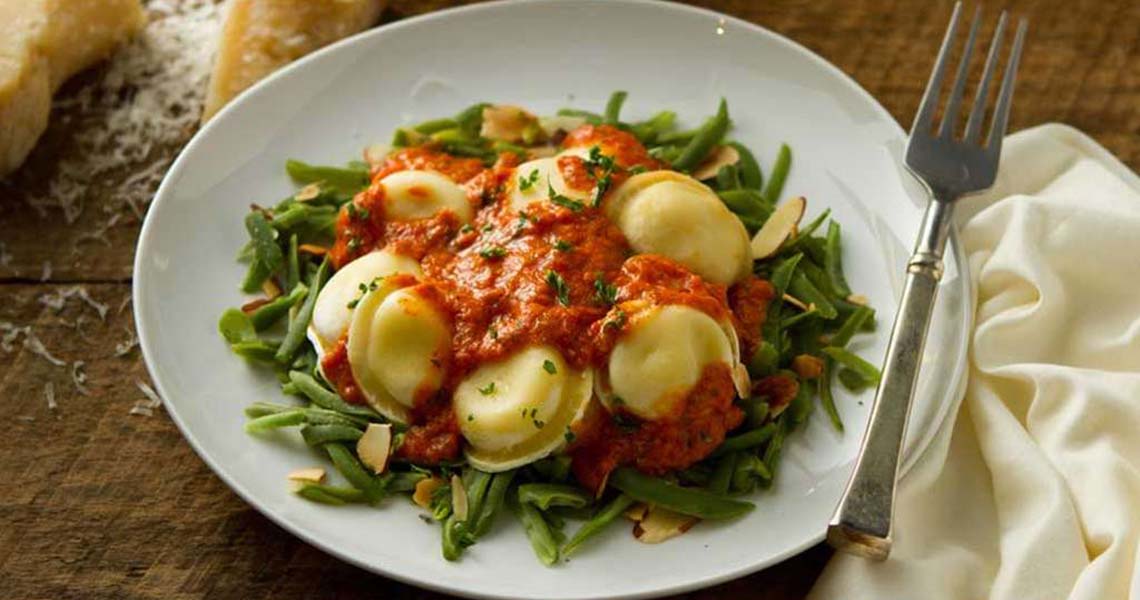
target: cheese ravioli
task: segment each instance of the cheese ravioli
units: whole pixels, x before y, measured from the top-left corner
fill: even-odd
[[[450,210],[456,215],[461,223],[470,223],[473,217],[473,209],[463,188],[447,177],[437,172],[428,170],[404,170],[385,176],[380,182],[384,190],[383,201],[385,216],[388,220],[409,221],[429,218],[444,210]]]
[[[348,328],[353,310],[350,305],[361,296],[360,285],[367,287],[376,279],[399,273],[420,277],[422,273],[419,263],[413,259],[385,250],[379,250],[360,257],[344,266],[333,275],[321,290],[314,306],[313,316],[308,329],[308,335],[319,355],[331,348]]]

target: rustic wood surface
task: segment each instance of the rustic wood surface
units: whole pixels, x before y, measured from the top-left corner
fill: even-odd
[[[105,242],[84,237],[100,208],[114,201],[115,177],[91,183],[83,219],[71,226],[52,211],[42,217],[21,201],[32,192],[42,192],[68,146],[72,124],[57,118],[29,163],[0,187],[0,322],[0,333],[18,337],[10,350],[0,350],[0,384],[9,430],[0,439],[0,471],[6,479],[0,498],[0,587],[9,598],[368,596],[391,598],[439,598],[435,594],[377,577],[319,552],[280,529],[239,499],[198,459],[160,408],[152,417],[128,414],[145,397],[135,383],[148,380],[136,348],[114,357],[115,346],[129,348],[134,326],[128,301],[138,219],[125,219],[107,232]],[[1134,169],[1140,166],[1140,4],[1133,0],[1012,0],[1004,3],[1032,20],[1012,124],[1014,130],[1049,121],[1066,122],[1089,133]],[[946,0],[701,0],[697,3],[755,22],[802,43],[853,76],[901,122],[910,122],[952,4]],[[818,547],[764,572],[685,597],[786,599],[803,597],[831,554]],[[396,0],[384,15],[385,22],[457,4],[442,0]],[[58,311],[43,301],[79,285],[108,309],[105,319],[75,296]],[[61,366],[51,364],[9,328],[28,326]],[[73,382],[71,372],[79,361],[87,378],[85,395]],[[67,85],[67,95],[99,75],[97,71]],[[56,408],[49,408],[44,386],[51,382]]]

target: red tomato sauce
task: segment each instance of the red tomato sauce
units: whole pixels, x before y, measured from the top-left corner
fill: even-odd
[[[657,304],[685,304],[749,332],[740,336],[754,347],[772,289],[764,281],[748,279],[731,289],[705,281],[667,257],[634,254],[619,229],[589,200],[574,209],[545,202],[533,203],[520,212],[508,209],[514,169],[520,158],[508,153],[489,169],[476,159],[457,158],[423,146],[397,151],[373,170],[373,184],[338,215],[336,243],[329,255],[337,268],[363,254],[383,247],[419,260],[424,271],[420,290],[449,317],[453,335],[443,388],[436,394],[419,397],[399,456],[416,463],[433,464],[458,458],[463,442],[450,401],[452,390],[477,366],[502,359],[525,346],[548,345],[556,348],[573,368],[601,367],[628,323],[623,312]],[[678,404],[677,415],[657,422],[641,422],[627,414],[616,420],[598,404],[575,428],[576,440],[570,449],[575,474],[585,485],[597,487],[614,467],[628,464],[652,474],[683,468],[707,456],[741,420],[730,371],[724,364],[707,367],[694,391]],[[465,227],[451,211],[413,222],[389,222],[384,218],[382,177],[404,169],[431,169],[447,175],[465,188],[476,217]],[[597,147],[617,165],[615,169],[577,157],[562,156],[557,163],[568,186],[583,191],[614,190],[633,167],[664,169],[631,134],[611,127],[586,125],[566,135],[562,147]],[[322,362],[327,376],[349,401],[360,401],[341,343]],[[598,184],[608,174],[609,187]]]

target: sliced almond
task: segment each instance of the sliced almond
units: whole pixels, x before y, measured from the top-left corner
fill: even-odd
[[[452,511],[458,521],[467,521],[469,509],[468,503],[468,499],[463,482],[459,475],[453,474],[450,480],[452,496]]]
[[[263,292],[270,300],[274,299],[281,295],[282,291],[278,284],[272,278],[268,278],[263,282],[261,287]]]
[[[300,244],[298,247],[298,251],[315,256],[323,256],[328,253],[328,248],[326,247],[313,244]]]
[[[867,306],[870,302],[866,296],[859,294],[852,294],[847,296],[846,300],[851,303],[861,306]]]
[[[315,183],[312,183],[305,186],[294,195],[294,200],[301,202],[309,201],[318,197],[321,192],[321,188],[319,184]]]
[[[555,136],[559,131],[566,132],[572,131],[586,124],[586,119],[582,117],[563,115],[558,115],[554,116],[540,118],[540,125],[546,134],[551,137]]]
[[[376,474],[380,474],[386,471],[392,447],[392,428],[390,424],[369,423],[364,433],[358,440],[356,446],[357,453],[363,463]]]
[[[326,474],[325,470],[320,467],[312,467],[294,470],[287,475],[287,479],[290,483],[290,486],[295,490],[306,484],[313,483],[320,483],[324,481]]]
[[[271,302],[270,298],[258,298],[240,306],[240,310],[246,314],[250,314],[254,312],[262,306]]]
[[[633,534],[641,543],[654,544],[659,543],[680,535],[687,531],[700,520],[696,517],[682,514],[656,506],[650,508],[644,518],[634,526]]]
[[[806,200],[802,197],[794,197],[778,206],[761,228],[752,239],[751,244],[753,259],[764,259],[776,253],[784,242],[794,234],[798,223],[803,216],[806,208]]]
[[[786,302],[790,304],[803,311],[807,311],[811,309],[809,305],[789,294],[785,293],[782,298]]]
[[[738,163],[740,159],[739,153],[733,146],[721,145],[714,148],[694,170],[691,177],[701,181],[715,177],[722,166],[733,165]]]
[[[531,160],[551,157],[556,155],[558,151],[558,148],[554,146],[540,146],[527,149],[527,159]]]
[[[363,154],[364,160],[368,163],[370,167],[375,167],[383,163],[390,151],[390,147],[385,144],[377,143],[369,146],[364,150]]]
[[[422,508],[430,509],[433,493],[444,484],[444,479],[434,476],[433,477],[420,480],[416,485],[412,496],[413,502]]]
[[[819,377],[823,374],[824,365],[823,360],[816,356],[808,354],[801,354],[794,357],[792,363],[792,370],[803,379],[814,379]]]
[[[510,105],[494,105],[483,108],[483,118],[480,135],[489,139],[517,143],[524,141],[524,134],[529,128],[540,131],[537,117],[523,109],[519,107]]]
[[[623,513],[625,517],[636,523],[643,520],[649,509],[648,505],[642,503],[638,503],[631,506]]]

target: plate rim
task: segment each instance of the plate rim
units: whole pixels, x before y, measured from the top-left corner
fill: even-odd
[[[185,167],[188,157],[213,129],[223,125],[229,114],[261,88],[304,68],[311,62],[345,47],[407,27],[415,27],[437,20],[460,18],[465,14],[518,5],[564,4],[567,0],[496,0],[488,2],[444,9],[381,25],[330,44],[283,67],[240,93],[192,136],[171,164],[154,196],[140,229],[132,265],[132,299],[135,327],[146,369],[161,398],[167,399],[165,387],[155,373],[151,335],[137,308],[143,305],[139,274],[146,272],[143,262],[153,238],[153,208],[163,201]],[[370,564],[321,540],[255,501],[254,493],[209,457],[197,438],[191,435],[174,405],[164,402],[164,409],[195,453],[222,481],[248,505],[290,534],[336,558],[369,572],[420,588],[471,598],[513,598],[509,593],[485,593],[452,586],[445,579],[431,580],[389,568],[385,565]],[[619,4],[717,19],[733,26],[766,36],[804,56],[840,79],[870,103],[877,114],[893,125],[900,140],[906,140],[907,132],[882,104],[851,76],[818,54],[787,36],[732,15],[706,8],[656,0],[575,0],[578,4],[615,5]],[[825,540],[825,531],[822,527],[816,535],[754,564],[699,577],[680,583],[628,593],[575,596],[583,599],[650,598],[696,590],[743,577],[778,564]],[[949,389],[953,390],[940,404],[941,408],[928,430],[915,440],[900,469],[900,481],[930,449],[933,440],[944,427],[946,420],[959,407],[966,382],[965,374],[969,342],[967,338],[956,354]],[[960,273],[961,291],[968,304],[972,302],[973,291],[965,256],[958,239],[957,226],[952,225],[949,237],[949,250]],[[967,332],[972,328],[973,310],[966,308],[962,325]]]

